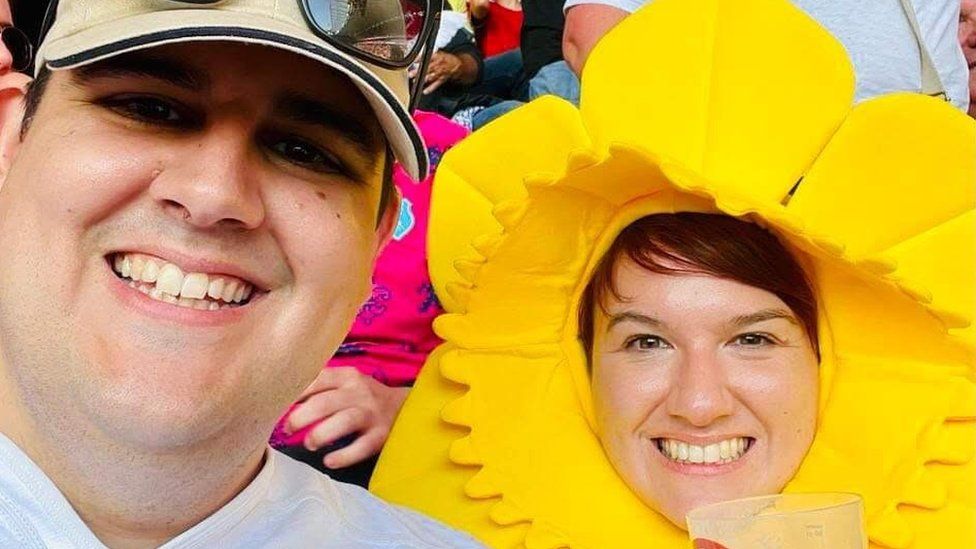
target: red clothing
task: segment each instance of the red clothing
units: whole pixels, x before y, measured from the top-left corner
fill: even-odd
[[[480,50],[485,58],[500,54],[520,47],[520,36],[523,19],[523,10],[513,10],[502,6],[495,1],[491,1],[488,5],[488,13],[485,19],[476,25],[476,39]]]

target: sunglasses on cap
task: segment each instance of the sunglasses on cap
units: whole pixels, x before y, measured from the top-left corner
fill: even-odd
[[[406,69],[416,62],[421,76],[425,73],[436,37],[443,0],[284,0],[297,2],[310,30],[330,45],[359,60],[388,69]],[[49,4],[42,28],[41,43],[54,22],[58,1],[54,0]],[[413,110],[423,83],[423,77],[416,77],[412,87],[409,110]],[[218,4],[225,0],[168,0],[175,3],[198,5]]]
[[[11,64],[11,68],[16,71],[25,71],[30,67],[33,53],[33,47],[29,39],[25,33],[13,26],[7,25],[0,25],[0,40],[10,53],[12,59]]]
[[[421,95],[430,58],[433,53],[443,0],[297,0],[301,6],[306,19],[313,32],[341,51],[368,62],[390,69],[406,69],[416,62],[416,70],[411,85],[408,112],[414,111]],[[189,0],[194,3],[216,3],[211,0]]]

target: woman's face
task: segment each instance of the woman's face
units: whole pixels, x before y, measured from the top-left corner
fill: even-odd
[[[818,393],[818,360],[801,324],[784,302],[771,292],[729,280],[701,275],[666,275],[649,272],[626,257],[619,259],[613,278],[622,301],[608,291],[605,313],[598,305],[594,311],[593,388],[598,434],[613,466],[642,501],[684,529],[686,512],[701,505],[750,496],[778,493],[795,473],[815,436]]]

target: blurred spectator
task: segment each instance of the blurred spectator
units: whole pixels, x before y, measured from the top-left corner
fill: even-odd
[[[564,59],[577,75],[581,75],[584,64],[589,54],[601,38],[628,15],[636,10],[645,3],[641,0],[567,0],[564,6],[566,20],[562,43]]]
[[[473,34],[466,27],[466,17],[462,14],[448,10],[443,12],[435,43],[435,51],[431,56],[427,70],[419,108],[423,110],[435,111],[450,117],[454,110],[441,108],[430,101],[424,104],[424,99],[443,87],[447,90],[455,87],[456,94],[448,92],[444,95],[457,95],[464,92],[470,87],[480,81],[483,68],[483,57],[475,44]],[[416,72],[411,70],[410,77],[416,77]]]
[[[466,23],[466,17],[456,12],[447,11],[442,14],[442,25],[438,32],[437,49],[433,54],[425,78],[425,85],[418,103],[419,109],[438,113],[446,117],[459,117],[467,120],[459,123],[470,129],[470,113],[502,101],[502,100],[483,90],[481,83],[487,81],[486,89],[495,86],[495,76],[490,74],[485,77],[485,66],[483,58],[475,43],[473,33],[462,25],[457,25],[456,18]]]
[[[563,0],[525,0],[522,6],[524,16],[520,36],[521,48],[486,59],[480,58],[480,50],[475,49],[472,34],[458,26],[455,20],[459,13],[444,11],[438,38],[439,51],[432,57],[432,67],[427,76],[425,93],[418,104],[420,108],[440,113],[471,129],[479,128],[501,115],[539,96],[548,94],[557,95],[575,104],[579,102],[579,80],[562,58]],[[443,57],[443,68],[436,62]]]
[[[472,114],[501,102],[516,93],[522,93],[513,89],[523,83],[521,60],[517,50],[492,58],[491,63],[484,59],[476,45],[474,35],[467,27],[467,15],[451,11],[444,11],[435,46],[437,50],[432,56],[425,79],[425,85],[418,103],[419,109],[438,113],[455,121],[470,130]],[[504,58],[514,52],[516,64],[506,63]]]
[[[485,58],[483,75],[478,91],[504,100],[524,100],[527,94],[523,66],[522,53],[520,49],[523,14],[521,0],[468,0],[468,11],[478,46]],[[481,109],[471,109],[473,117]]]
[[[562,44],[564,21],[562,0],[524,0],[523,5],[524,16],[521,37],[522,67],[525,84],[513,100],[501,102],[474,113],[472,117],[472,128],[477,129],[528,101],[543,95],[556,95],[576,105],[579,103],[579,79],[563,59]]]
[[[562,0],[526,0],[523,6],[524,18],[521,35],[523,70],[529,82],[527,99],[531,100],[539,96],[549,94],[561,97],[575,104],[579,103],[579,80],[563,58],[562,39],[565,23]]]
[[[466,88],[477,82],[481,59],[463,51],[465,45],[462,38],[460,46],[453,50],[448,49],[435,51],[432,55],[427,69],[423,94],[430,94],[446,83],[454,83]],[[458,31],[459,35],[465,31]]]
[[[431,163],[431,174],[419,184],[411,180],[399,166],[395,167],[394,182],[402,197],[398,223],[391,241],[380,256],[374,273],[372,297],[361,309],[349,335],[317,379],[281,419],[271,438],[272,446],[329,474],[333,479],[366,486],[375,464],[375,459],[407,394],[427,356],[440,342],[431,327],[433,320],[443,311],[433,291],[426,264],[426,234],[432,181],[441,157],[451,147],[468,134],[465,129],[436,114],[417,111],[414,118],[427,145]]]
[[[520,35],[523,19],[521,0],[468,0],[468,11],[478,46],[486,59],[496,55],[518,49],[520,45]]]
[[[976,0],[962,0],[961,5],[959,33],[959,40],[969,69],[969,115],[976,118]]]
[[[959,12],[959,0],[930,0],[912,5],[910,0],[876,0],[861,2],[846,0],[792,0],[795,4],[828,29],[845,47],[853,63],[857,77],[856,101],[894,91],[920,91],[922,87],[922,47],[932,60],[939,79],[948,99],[959,108],[966,110],[969,104],[968,77],[965,60],[955,39]],[[590,52],[600,38],[627,15],[651,0],[566,0],[566,26],[563,39],[563,49],[566,60],[576,73],[580,74]],[[917,39],[905,7],[911,8],[911,14],[917,20],[922,40]]]

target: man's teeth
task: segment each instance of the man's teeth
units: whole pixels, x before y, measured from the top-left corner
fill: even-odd
[[[154,299],[184,307],[205,310],[215,310],[240,304],[249,298],[253,292],[253,285],[233,277],[213,275],[202,273],[184,273],[178,266],[153,257],[137,254],[116,254],[113,260],[114,271],[122,277],[130,280],[129,285]]]
[[[751,444],[749,437],[736,437],[704,446],[689,444],[675,439],[659,438],[655,442],[659,450],[669,459],[683,463],[723,464],[737,460],[750,448]]]

